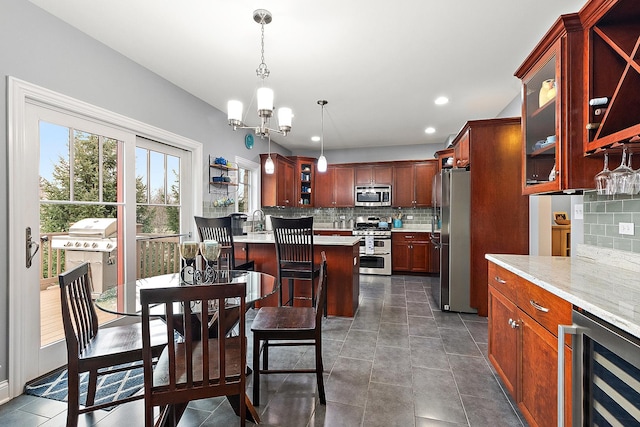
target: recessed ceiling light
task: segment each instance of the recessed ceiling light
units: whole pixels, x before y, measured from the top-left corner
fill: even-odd
[[[425,133],[430,134],[432,134],[436,132],[436,129],[433,127],[428,127],[425,129]]]
[[[319,142],[321,138],[319,137],[321,136],[312,136],[311,139],[313,142]]]
[[[434,102],[435,102],[436,105],[444,105],[448,103],[449,101],[449,99],[448,98],[444,96],[439,96],[441,97],[436,98]]]

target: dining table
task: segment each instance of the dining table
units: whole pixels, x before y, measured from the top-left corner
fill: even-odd
[[[137,279],[134,284],[129,283],[119,284],[112,287],[99,294],[94,301],[96,308],[114,314],[126,316],[142,316],[142,309],[140,302],[140,289],[172,287],[193,285],[194,281],[191,275],[185,280],[184,272],[181,273],[172,273]],[[245,283],[246,287],[245,301],[247,309],[252,308],[255,303],[277,292],[279,287],[276,277],[262,272],[238,270],[227,270],[217,270],[212,277],[208,277],[206,283],[199,283],[195,280],[197,284],[206,284]],[[259,416],[248,396],[245,393],[245,402],[247,410],[247,419],[256,423],[260,422]],[[226,396],[238,416],[240,412],[240,405],[239,396]],[[157,306],[157,309],[151,308],[151,314],[161,317],[165,314],[160,310],[162,306]],[[234,326],[229,325],[227,332]],[[216,329],[210,326],[211,331]]]

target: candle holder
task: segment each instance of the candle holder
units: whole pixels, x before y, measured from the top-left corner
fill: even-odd
[[[185,264],[180,271],[180,278],[183,283],[190,285],[196,285],[200,283],[214,283],[216,279],[217,273],[215,266],[220,255],[221,249],[220,244],[214,240],[206,240],[200,243],[193,241],[186,241],[179,245],[180,255]],[[205,262],[205,266],[204,270],[196,268],[196,258],[200,254]]]
[[[195,265],[196,259],[199,252],[199,247],[198,242],[192,241],[184,241],[179,245],[180,255],[183,260],[185,265],[182,268],[180,272],[180,277],[183,282],[190,284],[197,283],[197,277]]]
[[[200,243],[200,252],[205,262],[206,267],[203,273],[203,279],[205,283],[211,283],[215,282],[217,272],[214,266],[219,263],[217,261],[220,255],[221,251],[221,246],[217,241],[213,240],[205,240]]]

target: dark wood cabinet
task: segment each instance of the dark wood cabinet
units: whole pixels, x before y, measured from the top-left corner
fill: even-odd
[[[430,252],[429,259],[429,273],[436,274],[440,274],[440,249],[434,244],[430,242],[429,248]]]
[[[394,272],[429,273],[431,265],[430,262],[431,246],[430,239],[430,233],[420,232],[392,232],[392,268]]]
[[[594,177],[602,168],[602,161],[584,156],[583,139],[586,124],[582,114],[586,100],[583,84],[583,28],[578,14],[569,14],[560,16],[554,24],[515,73],[522,81],[522,151],[521,160],[524,166],[522,173],[522,194],[551,193],[570,190],[594,188]]]
[[[515,400],[529,425],[534,426],[557,426],[557,406],[558,324],[571,324],[571,304],[549,293],[545,290],[493,263],[489,263],[489,317],[488,322],[489,344],[488,348],[489,358],[508,391]],[[571,360],[572,350],[567,340],[560,350],[565,352],[565,392],[564,401],[565,425],[571,425]]]
[[[592,130],[584,130],[584,152],[591,153],[606,148],[611,149],[620,143],[626,143],[630,140],[640,134],[640,96],[640,56],[638,52],[638,41],[640,37],[640,11],[637,0],[591,0],[579,13],[585,29],[583,37],[584,43],[584,63],[583,72],[585,97],[582,107],[584,123],[596,124]],[[599,105],[589,105],[590,99],[607,97],[607,102]]]
[[[294,162],[287,157],[272,153],[271,157],[276,169],[273,174],[266,174],[264,171],[264,164],[268,156],[267,154],[260,154],[262,167],[261,182],[261,202],[262,206],[269,207],[279,206],[280,207],[295,207],[297,204],[295,199],[294,174]]]
[[[436,159],[438,168],[437,169],[437,174],[439,174],[441,170],[453,167],[454,163],[454,157],[455,153],[453,148],[449,148],[437,151],[435,154]]]
[[[432,185],[433,179],[438,169],[437,161],[433,160],[427,160],[423,161],[419,161],[395,162],[392,191],[392,205],[395,207],[432,207]]]
[[[355,185],[392,185],[393,181],[393,166],[390,164],[379,163],[372,165],[359,165],[354,168],[355,178]]]
[[[469,137],[468,133],[467,133],[457,140],[454,146],[454,165],[459,168],[465,168],[470,165],[469,152]]]
[[[515,399],[517,388],[517,334],[512,326],[512,322],[518,319],[518,313],[516,305],[494,287],[490,285],[489,292],[489,318],[490,320],[488,330],[489,350],[488,348],[489,359],[502,379],[507,390]]]
[[[316,174],[315,207],[354,207],[354,168],[350,166],[334,165],[329,165],[326,172]]]
[[[478,315],[487,316],[488,310],[487,262],[485,253],[498,253],[527,254],[529,250],[529,198],[523,194],[520,180],[522,171],[521,154],[522,135],[519,118],[502,118],[498,119],[469,121],[454,139],[454,146],[459,140],[468,138],[470,169],[470,305],[478,310]]]
[[[298,207],[307,208],[314,207],[315,179],[317,171],[315,166],[316,162],[316,158],[306,157],[300,157],[296,156],[291,158],[296,164],[295,172],[298,176],[294,176],[295,188],[295,199]]]
[[[314,229],[314,235],[325,236],[351,236],[353,235],[352,230],[321,229]]]

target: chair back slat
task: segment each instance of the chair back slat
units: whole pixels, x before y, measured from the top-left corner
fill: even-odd
[[[326,255],[323,250],[321,253],[322,262],[321,262],[318,285],[317,289],[315,305],[314,304],[315,310],[316,330],[318,337],[321,332],[321,326],[323,311],[326,302],[327,294],[326,296],[327,273],[327,260]]]
[[[238,394],[244,394],[245,383],[246,349],[245,316],[246,309],[245,296],[246,285],[242,283],[184,286],[169,288],[142,289],[140,293],[143,327],[143,351],[145,375],[145,399],[152,406],[183,402],[207,397]],[[150,342],[147,326],[150,319],[150,308],[157,305],[164,306],[167,314],[167,333],[170,344],[161,356],[154,370],[148,349]],[[239,313],[238,335],[233,337],[225,337],[225,328],[230,310],[230,300]],[[183,332],[182,338],[174,343],[174,333],[176,312],[172,310],[174,305],[181,308]],[[218,315],[215,330],[209,330],[209,318],[213,315],[215,310]],[[199,323],[197,329],[194,323]]]
[[[67,341],[71,340],[71,347],[68,346],[68,356],[76,358],[84,351],[98,331],[98,323],[96,314],[91,297],[91,285],[89,263],[85,263],[58,276],[61,292],[61,300],[63,319],[63,326]]]

